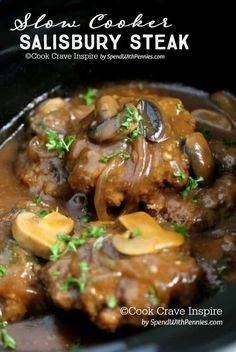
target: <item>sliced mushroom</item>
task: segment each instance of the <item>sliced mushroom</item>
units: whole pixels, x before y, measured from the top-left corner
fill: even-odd
[[[120,122],[118,117],[117,116],[106,120],[99,124],[93,124],[93,122],[88,130],[88,134],[91,139],[97,143],[101,143],[114,141],[119,140],[121,139],[120,126]]]
[[[127,107],[131,107],[132,109],[136,109],[133,105],[129,104],[128,104],[124,106],[124,110],[122,112],[115,116],[111,118],[107,119],[100,123],[95,122],[93,121],[90,125],[88,129],[88,135],[91,139],[97,143],[108,143],[121,140],[122,139],[127,135],[133,131],[137,126],[137,122],[134,120],[131,122],[128,128],[122,128],[122,122],[126,121],[126,111]]]
[[[16,217],[13,222],[12,227],[12,232],[15,239],[22,247],[27,249],[37,256],[47,259],[49,258],[51,253],[50,246],[56,242],[58,234],[62,234],[69,235],[73,229],[74,223],[72,219],[65,216],[57,212],[53,212],[47,215],[43,218],[39,218],[36,214],[29,212],[20,212]]]
[[[111,96],[107,95],[99,98],[96,102],[95,106],[96,116],[100,117],[102,121],[110,118],[118,114],[119,110],[119,105],[115,99]]]
[[[236,126],[236,99],[230,93],[226,92],[216,92],[211,95],[210,98],[218,107],[228,114],[228,115],[235,128]]]
[[[196,118],[197,122],[202,125],[210,128],[214,128],[230,131],[232,130],[232,125],[228,118],[224,115],[218,112],[212,110],[202,109],[199,109],[192,111],[192,115]]]
[[[202,176],[204,179],[203,184],[208,184],[211,180],[213,176],[214,172],[214,160],[210,149],[208,144],[206,140],[201,133],[195,132],[187,136],[185,144],[185,150],[190,160],[191,166],[195,175],[198,177]]]
[[[170,124],[164,113],[158,105],[153,103],[153,102],[145,100],[140,100],[137,107],[140,112],[141,116],[142,114],[143,119],[142,123],[144,128],[144,135],[147,140],[154,142],[159,142],[163,141],[167,138],[167,134],[170,132],[171,128]]]
[[[151,216],[144,212],[137,212],[131,214],[120,216],[119,220],[126,230],[123,234],[119,235],[115,235],[112,240],[112,243],[115,249],[121,253],[127,255],[142,255],[146,254],[155,253],[161,250],[166,248],[177,247],[181,246],[184,242],[184,237],[175,231],[163,229]],[[132,237],[132,233],[138,229],[141,235],[137,237]]]

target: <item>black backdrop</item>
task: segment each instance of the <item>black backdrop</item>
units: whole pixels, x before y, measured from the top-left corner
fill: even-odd
[[[4,119],[8,119],[34,97],[58,84],[86,84],[92,81],[126,79],[151,79],[163,82],[179,82],[209,91],[224,89],[236,93],[235,78],[235,64],[236,60],[235,39],[236,27],[234,17],[233,1],[226,0],[218,1],[204,0],[179,1],[161,0],[126,1],[116,0],[109,1],[105,0],[70,0],[66,1],[52,0],[31,1],[3,0],[0,3],[0,43],[1,47],[0,58],[0,105]],[[35,19],[43,13],[57,21],[61,19],[74,19],[78,18],[83,22],[98,13],[108,13],[112,19],[133,18],[140,12],[145,13],[145,18],[149,19],[168,17],[173,25],[171,32],[190,34],[189,44],[191,49],[187,52],[168,52],[166,60],[148,60],[105,61],[63,61],[25,60],[23,51],[17,48],[20,33],[8,31],[16,17],[22,18],[26,12],[31,12]],[[126,33],[128,38],[129,30],[121,32]],[[85,32],[89,32],[85,26]]]

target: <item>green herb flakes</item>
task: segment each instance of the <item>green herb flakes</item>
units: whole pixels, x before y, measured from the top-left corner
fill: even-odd
[[[112,309],[116,308],[117,304],[117,300],[116,300],[115,296],[109,296],[107,300],[107,307],[111,309]]]
[[[88,271],[88,265],[85,261],[81,261],[79,264],[79,266],[82,274],[83,273],[87,273]]]
[[[64,282],[64,283],[60,285],[60,291],[64,292],[69,290],[71,286],[76,286],[80,289],[79,290],[81,293],[84,292],[85,287],[86,283],[86,279],[81,277],[82,278],[68,277]]]
[[[61,272],[55,271],[51,273],[51,276],[56,277],[57,277],[61,276]]]
[[[140,130],[138,129],[134,129],[127,137],[128,142],[132,144],[133,144],[138,136],[142,134]]]
[[[60,158],[64,157],[65,153],[70,151],[69,150],[69,149],[73,142],[75,141],[76,137],[75,135],[71,135],[65,138],[67,139],[61,138],[59,138],[55,132],[51,131],[47,131],[48,142],[46,145],[48,151],[54,150],[57,152],[57,156]]]
[[[39,195],[35,195],[33,199],[34,202],[37,206],[41,201],[41,199]]]
[[[144,83],[143,82],[139,82],[138,84],[138,88],[141,90],[145,89],[144,88]]]
[[[6,265],[2,265],[1,263],[0,268],[0,278],[4,277],[8,270],[7,266]]]
[[[134,229],[131,234],[131,238],[134,238],[142,236],[141,235],[141,230],[137,228],[138,229]]]
[[[142,114],[141,116],[138,111],[135,107],[131,106],[125,106],[124,113],[124,120],[120,125],[121,128],[125,128],[128,129],[130,128],[132,123],[137,122],[139,122],[143,120]]]
[[[60,286],[60,290],[63,291],[68,291],[71,286],[76,286],[78,287],[80,292],[84,292],[86,284],[86,275],[89,269],[87,263],[83,261],[82,260],[79,264],[79,269],[80,267],[81,274],[80,278],[70,277],[67,278],[64,283]]]
[[[206,140],[209,141],[211,137],[210,136],[210,131],[205,128],[201,129],[200,131],[203,135]]]
[[[227,272],[228,266],[227,264],[220,264],[222,265],[217,265],[216,270],[218,273],[219,274],[221,275],[222,273],[223,275],[226,270]]]
[[[97,89],[89,88],[88,88],[86,92],[86,93],[81,95],[86,105],[91,105],[95,103],[97,93]]]
[[[181,103],[177,103],[176,106],[176,114],[178,115],[185,110],[183,104]]]
[[[104,163],[105,163],[117,156],[120,155],[123,160],[128,160],[130,158],[130,154],[122,149],[120,149],[111,154],[103,157],[99,159],[99,162]]]
[[[174,172],[173,174],[174,176],[179,178],[180,180],[184,180],[186,177],[184,173],[180,172],[176,171],[178,172]]]
[[[152,287],[150,287],[148,291],[147,297],[147,301],[152,304],[157,305],[159,302],[159,300],[157,296],[156,297],[155,289]]]
[[[88,213],[85,214],[80,217],[80,221],[84,223],[89,223],[87,222],[91,221],[91,215]]]
[[[51,213],[51,211],[45,210],[41,211],[39,214],[38,212],[38,217],[41,218],[43,218]]]
[[[186,187],[183,191],[180,192],[180,195],[184,198],[188,197],[189,193],[193,190],[197,188],[200,185],[198,184],[204,181],[204,179],[201,175],[199,178],[195,179],[194,179],[190,176],[189,175],[188,182],[188,183]]]
[[[71,352],[73,351],[78,352],[80,350],[81,346],[81,345],[80,341],[78,341],[74,343],[70,346],[69,345],[69,349],[67,349]]]
[[[174,224],[173,227],[174,231],[182,235],[186,238],[190,236],[189,235],[184,225],[182,224]]]
[[[51,262],[52,261],[56,261],[62,257],[67,253],[70,251],[76,251],[78,246],[80,246],[86,243],[86,242],[89,237],[98,238],[102,236],[106,233],[107,229],[107,225],[105,225],[101,227],[88,227],[84,228],[80,236],[76,237],[67,236],[62,234],[58,234],[57,237],[57,241],[49,247],[52,253],[50,257]],[[62,242],[66,243],[66,245],[65,249],[61,251],[61,244]]]
[[[1,337],[2,343],[4,349],[16,349],[16,341],[8,334],[7,327],[7,322],[5,321],[1,321],[0,324]]]

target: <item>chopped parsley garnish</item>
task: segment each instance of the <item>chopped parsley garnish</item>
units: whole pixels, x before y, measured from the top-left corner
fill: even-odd
[[[51,273],[51,276],[55,277],[59,277],[61,274],[61,272],[55,271]]]
[[[69,152],[69,149],[72,143],[75,141],[76,137],[75,135],[71,135],[65,138],[67,139],[61,138],[59,138],[56,133],[51,131],[47,131],[48,142],[46,145],[48,151],[54,150],[57,152],[57,156],[60,158],[61,158],[66,154],[64,153]]]
[[[121,128],[124,128],[129,129],[132,123],[135,122],[139,122],[144,119],[143,118],[142,115],[140,115],[138,111],[135,107],[129,106],[125,106],[124,113],[124,120],[120,125]]]
[[[180,192],[180,195],[184,198],[186,198],[192,190],[196,189],[198,187],[199,183],[204,181],[204,179],[201,175],[199,178],[195,179],[194,179],[190,176],[189,175],[188,182],[188,183],[186,187],[183,191]]]
[[[52,253],[49,260],[56,261],[63,256],[69,251],[72,250],[76,250],[77,242],[78,238],[74,239],[71,238],[71,236],[69,236],[62,234],[58,234],[57,237],[57,241],[49,247]],[[67,243],[67,244],[66,248],[62,251],[61,250],[61,244],[62,242]]]
[[[180,172],[176,171],[178,172],[174,172],[173,174],[174,176],[179,178],[180,180],[184,180],[186,177],[184,173]]]
[[[183,104],[181,103],[177,103],[176,106],[176,114],[178,115],[183,111],[185,110]]]
[[[86,283],[86,279],[84,278],[82,278],[68,277],[63,284],[60,285],[60,291],[68,291],[70,287],[70,286],[75,285],[79,288],[80,292],[83,292],[85,288]]]
[[[138,88],[141,90],[145,89],[144,88],[144,83],[140,82],[138,84]]]
[[[109,296],[107,300],[107,307],[111,309],[112,309],[116,308],[117,304],[117,300],[116,300],[115,296]]]
[[[223,144],[229,147],[236,147],[236,140],[232,140],[224,138],[223,137],[222,142]]]
[[[138,129],[133,130],[127,137],[127,140],[132,144],[133,144],[138,136],[142,134],[140,130]]]
[[[189,235],[184,225],[182,224],[174,224],[173,227],[174,231],[181,234],[182,236],[186,238],[190,236]]]
[[[205,128],[201,129],[200,131],[203,135],[206,140],[209,141],[210,139],[210,131]]]
[[[70,235],[66,235],[62,233],[58,234],[57,235],[57,239],[60,241],[69,242],[71,240],[71,236]]]
[[[34,202],[37,206],[41,201],[41,199],[39,195],[35,195],[33,199]]]
[[[0,278],[1,278],[7,273],[8,269],[6,265],[0,265]]]
[[[76,251],[77,247],[82,245],[86,243],[88,237],[89,238],[90,237],[97,238],[104,235],[105,234],[107,230],[107,226],[103,225],[105,226],[99,227],[88,227],[84,229],[79,237],[73,237],[60,234],[57,235],[57,241],[49,247],[52,253],[50,257],[51,262],[52,261],[56,261],[70,251]],[[66,247],[62,252],[61,250],[61,244],[62,242],[66,243]]]
[[[131,238],[135,238],[141,236],[141,230],[137,228],[138,229],[134,229],[131,234]]]
[[[80,221],[84,223],[88,223],[91,219],[91,215],[88,213],[85,214],[80,217]]]
[[[153,287],[150,287],[148,291],[147,298],[148,302],[152,304],[156,304],[155,305],[159,303],[159,299],[158,298],[156,295],[155,290]]]
[[[226,264],[221,264],[223,265],[218,265],[216,268],[216,269],[218,273],[218,274],[222,274],[228,269],[228,265]]]
[[[83,230],[82,235],[81,233],[82,238],[85,238],[90,237],[97,238],[104,235],[106,233],[107,229],[107,225],[105,225],[101,227],[88,227]]]
[[[69,347],[69,351],[74,351],[78,352],[81,347],[81,345],[80,341],[78,341],[74,343]]]
[[[39,219],[40,218],[43,218],[52,212],[48,210],[43,210],[39,213],[38,214]]]
[[[82,260],[79,264],[81,274],[80,278],[70,277],[69,276],[61,286],[60,284],[60,290],[63,291],[68,291],[71,285],[75,285],[79,288],[80,292],[84,292],[84,291],[86,284],[86,275],[89,269],[87,263],[83,261]]]
[[[88,88],[86,92],[86,93],[81,95],[83,99],[86,104],[87,105],[91,105],[95,103],[97,93],[97,89],[89,88]]]
[[[60,248],[60,244],[57,242],[53,243],[55,244],[50,245],[50,249],[52,254],[50,256],[50,260],[53,261],[57,261],[61,256],[65,254],[63,251],[61,254]]]
[[[131,127],[131,125],[135,123],[137,125],[143,118],[142,116],[134,106],[130,106],[126,105],[124,109],[123,120],[123,122],[121,122],[120,127],[121,129],[125,129],[129,130]],[[138,126],[130,132],[126,137],[129,143],[133,144],[138,136],[142,134],[142,133],[138,127]]]
[[[192,199],[192,203],[194,204],[198,203],[198,198],[196,194]]]
[[[42,210],[42,211],[38,213],[38,217],[43,218],[53,212],[59,212],[59,208],[58,205],[55,209],[47,210]]]
[[[122,149],[120,149],[111,154],[103,157],[99,159],[99,162],[104,163],[108,162],[108,161],[117,156],[120,155],[123,160],[128,160],[130,158],[130,154],[124,150]]]
[[[0,324],[1,337],[2,343],[4,349],[16,349],[16,341],[8,334],[7,327],[7,321],[1,321]]]
[[[181,135],[177,135],[179,136],[177,137],[180,142],[184,141],[186,138],[186,136],[182,134],[179,134]]]
[[[88,270],[88,265],[85,261],[81,261],[79,264],[79,266],[82,274],[83,273],[87,273],[89,269]]]

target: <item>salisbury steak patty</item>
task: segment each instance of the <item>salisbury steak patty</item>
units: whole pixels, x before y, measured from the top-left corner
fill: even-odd
[[[236,176],[230,173],[226,173],[220,177],[210,186],[203,188],[200,187],[191,193],[188,197],[184,198],[178,193],[164,190],[161,191],[155,196],[145,199],[146,206],[147,210],[152,216],[156,217],[159,222],[165,222],[180,223],[185,225],[186,229],[193,231],[198,231],[212,228],[222,219],[230,215],[234,211],[236,204]]]
[[[91,240],[85,245],[81,246],[76,252],[72,252],[56,262],[48,263],[43,270],[42,279],[54,304],[66,310],[74,309],[80,309],[87,313],[91,320],[101,328],[112,331],[123,325],[130,324],[136,326],[140,326],[143,315],[121,315],[120,307],[153,308],[160,306],[167,307],[172,301],[181,306],[186,306],[196,300],[201,272],[194,259],[190,257],[187,243],[180,249],[166,249],[156,254],[137,256],[125,256],[118,253],[112,246],[111,242],[112,236],[108,235],[103,240],[102,247],[97,243],[102,239]],[[145,316],[150,319],[154,316]]]

